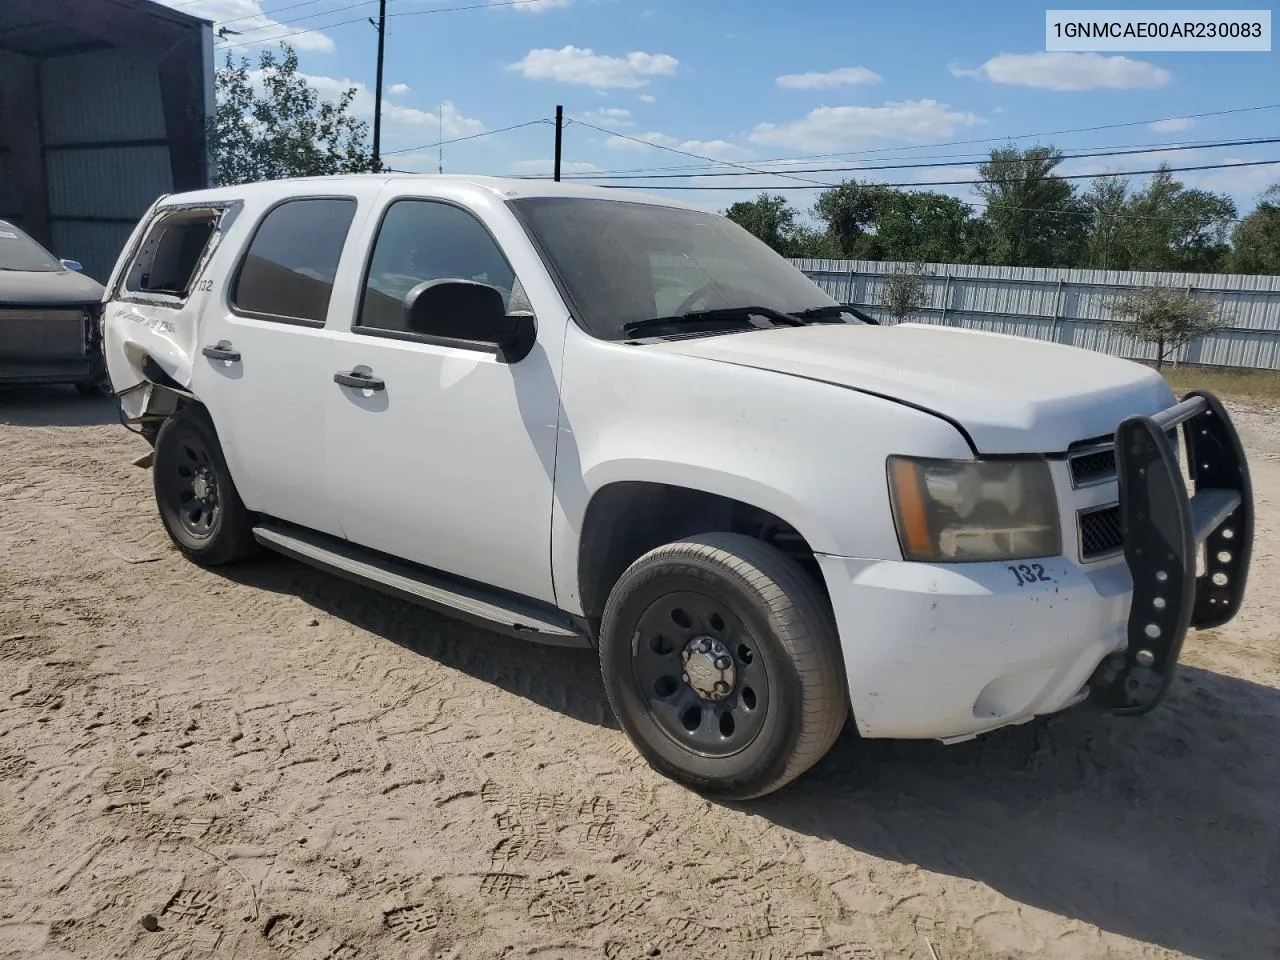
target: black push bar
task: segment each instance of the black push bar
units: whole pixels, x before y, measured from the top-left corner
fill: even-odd
[[[1211,629],[1229,622],[1239,609],[1247,581],[1254,536],[1254,501],[1247,462],[1236,430],[1220,401],[1208,391],[1192,391],[1180,402],[1152,416],[1130,416],[1117,427],[1114,440],[1124,554],[1134,582],[1125,649],[1106,658],[1090,680],[1095,700],[1118,713],[1133,714],[1148,712],[1163,700],[1171,685],[1188,628]],[[1195,493],[1190,496],[1167,432],[1181,426],[1188,470]],[[1204,548],[1204,572],[1196,574],[1200,547]]]

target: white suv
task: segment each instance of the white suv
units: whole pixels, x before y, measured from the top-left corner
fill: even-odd
[[[225,564],[264,546],[360,582],[538,642],[598,647],[605,688],[620,723],[653,767],[708,795],[747,798],[776,790],[821,759],[850,717],[862,737],[962,739],[1092,699],[1117,711],[1144,712],[1167,693],[1187,628],[1222,625],[1239,609],[1253,546],[1253,501],[1241,444],[1219,401],[1200,392],[1178,402],[1160,376],[1141,365],[1061,345],[937,326],[863,323],[782,258],[725,218],[662,198],[543,182],[466,177],[367,175],[264,183],[161,197],[139,224],[110,278],[104,348],[123,417],[151,439],[158,510],[174,543],[197,564]],[[1182,426],[1195,496],[1188,495],[1174,447]]]

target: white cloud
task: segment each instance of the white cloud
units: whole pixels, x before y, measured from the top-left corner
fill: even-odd
[[[1120,56],[1105,56],[1095,53],[1053,52],[1037,52],[1026,54],[999,54],[975,69],[968,69],[952,64],[949,70],[956,77],[984,77],[996,83],[1061,91],[1076,91],[1096,89],[1155,89],[1167,85],[1172,78],[1168,71],[1151,63]]]
[[[406,135],[415,130],[422,130],[419,134],[434,141],[441,128],[441,113],[443,116],[443,132],[445,140],[484,132],[486,128],[482,121],[463,115],[452,102],[445,102],[439,112],[429,111],[390,102],[383,99],[383,136],[401,134]],[[352,103],[352,112],[358,117],[367,121],[372,119],[375,105],[373,92],[361,82],[318,75],[300,74],[324,99],[335,100],[347,90],[354,88],[356,93]],[[259,81],[260,71],[250,70],[250,77],[256,85]]]
[[[647,104],[652,104],[656,102],[656,97],[650,94],[641,94],[637,95],[637,99]]]
[[[860,66],[835,69],[827,72],[811,72],[779,76],[776,80],[778,86],[788,89],[829,89],[845,86],[874,84],[880,82],[881,77],[867,68]]]
[[[783,124],[761,123],[754,128],[749,138],[753,143],[813,151],[848,149],[876,141],[899,141],[926,142],[952,136],[958,129],[982,123],[981,118],[970,112],[955,110],[935,100],[890,102],[878,107],[850,106],[816,108],[801,119]]]
[[[1242,209],[1250,209],[1259,194],[1280,180],[1280,167],[1269,165],[1254,166],[1203,171],[1195,171],[1174,175],[1187,186],[1224,193],[1233,197]],[[1217,162],[1239,164],[1262,158],[1228,157]]]
[[[634,126],[631,111],[623,108],[608,107],[591,110],[574,118],[586,123],[617,128]]]
[[[574,0],[527,0],[517,3],[504,2],[504,0],[492,0],[497,5],[504,5],[515,11],[530,12],[535,13],[557,8],[569,7]]]
[[[196,0],[187,4],[179,0],[160,0],[169,6],[181,8],[182,12],[214,21],[215,27],[215,55],[220,62],[227,52],[236,58],[254,53],[252,48],[262,46],[277,47],[282,40],[300,51],[319,52],[332,52],[336,47],[331,38],[320,32],[282,23],[263,13],[261,0]],[[216,36],[217,28],[225,25],[228,32],[224,39]]]
[[[1227,194],[1234,199],[1242,216],[1253,209],[1261,193],[1280,180],[1280,167],[1272,165],[1256,166],[1173,174],[1187,186]],[[1218,162],[1229,163],[1242,163],[1249,159],[1262,159],[1258,158],[1229,157]]]
[[[482,133],[486,129],[484,123],[477,119],[465,116],[450,102],[445,102],[439,111],[427,111],[388,103],[384,99],[383,108],[384,132],[389,126],[402,128],[425,127],[434,141],[437,132],[442,129],[445,140]],[[367,112],[372,117],[372,105]]]
[[[659,132],[650,132],[636,135],[635,139],[627,137],[610,137],[605,142],[610,149],[639,150],[669,148],[715,160],[738,161],[752,156],[751,151],[725,140],[719,139],[713,140],[681,139]]]
[[[523,176],[548,176],[554,174],[554,163],[552,159],[540,159],[517,161],[510,165],[511,173]],[[592,163],[583,161],[562,161],[562,174],[586,174],[598,172],[601,168]]]
[[[647,85],[653,76],[668,76],[676,73],[679,60],[669,55],[635,51],[620,57],[598,54],[590,49],[567,45],[559,50],[544,48],[531,50],[521,61],[509,65],[508,69],[519,73],[529,79],[549,79],[565,83],[601,88],[639,88]]]
[[[402,83],[398,83],[387,86],[385,93],[393,96],[399,96],[404,95],[410,92],[410,88],[408,84]]]
[[[1186,117],[1175,117],[1153,122],[1147,126],[1153,131],[1163,133],[1170,133],[1186,131],[1194,125],[1194,120]]]

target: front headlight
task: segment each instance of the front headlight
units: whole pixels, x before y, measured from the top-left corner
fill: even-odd
[[[1061,552],[1061,537],[1056,500],[1047,462],[1037,459],[966,461],[893,457],[888,458],[888,478],[897,531],[905,560],[931,562],[1000,561],[1055,556]]]

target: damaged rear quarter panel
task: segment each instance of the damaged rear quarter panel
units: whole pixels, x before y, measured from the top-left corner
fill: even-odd
[[[189,387],[199,339],[198,322],[203,304],[209,295],[220,295],[204,277],[242,206],[240,201],[213,203],[207,202],[156,206],[140,224],[113,272],[103,316],[104,353],[113,391],[119,395],[124,416],[130,421],[160,410],[153,409],[161,391],[137,388],[153,379],[146,370],[148,357],[159,371],[182,387]],[[208,211],[217,216],[217,222],[182,295],[129,290],[129,280],[139,262],[153,253],[165,222],[182,213]]]

